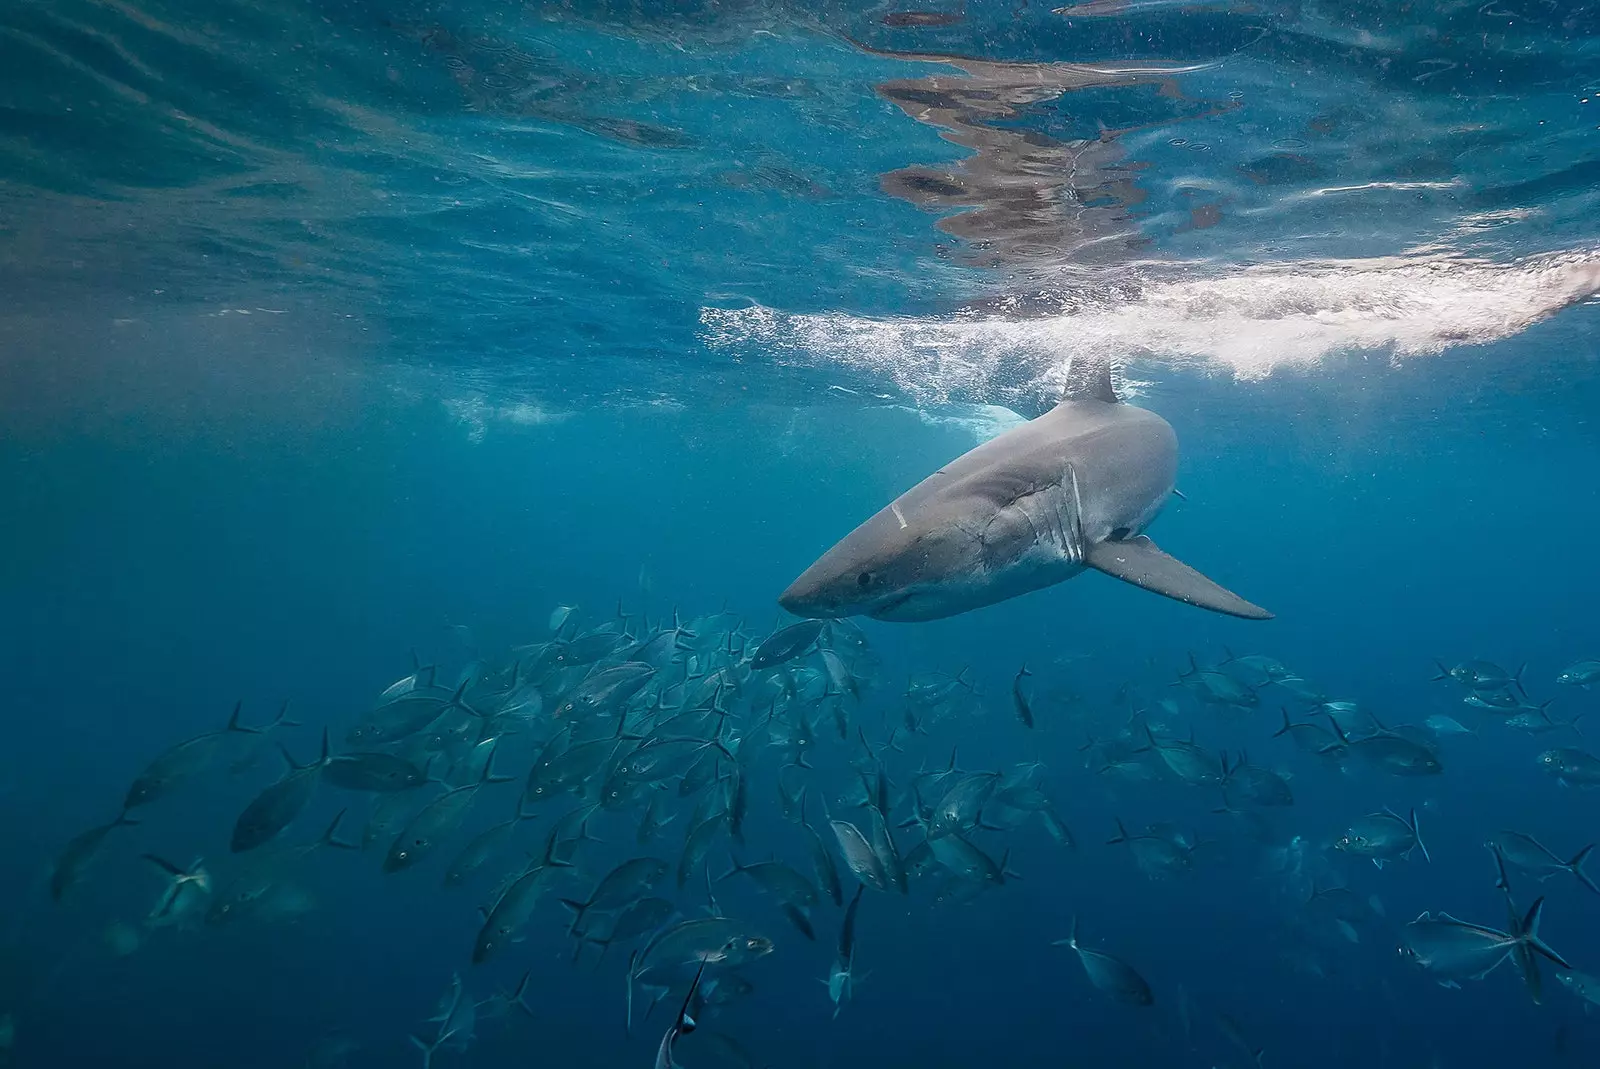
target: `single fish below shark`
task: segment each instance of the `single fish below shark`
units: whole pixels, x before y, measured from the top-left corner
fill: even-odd
[[[1156,413],[1119,402],[1113,387],[1108,364],[1071,369],[1062,401],[1046,414],[990,440],[944,466],[856,528],[802,573],[777,600],[799,617],[828,618],[864,615],[887,621],[924,621],[951,616],[1062,582],[1090,567],[1164,596],[1217,612],[1249,619],[1270,619],[1273,614],[1229,591],[1164,552],[1142,534],[1175,490],[1177,439],[1172,427]]]

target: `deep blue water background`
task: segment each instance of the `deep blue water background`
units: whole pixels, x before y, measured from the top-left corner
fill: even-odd
[[[466,960],[484,890],[440,891],[437,867],[385,877],[371,855],[326,855],[309,868],[318,909],[295,924],[159,933],[126,958],[106,950],[105,926],[143,917],[160,886],[137,854],[223,857],[236,811],[277,774],[274,757],[149,809],[60,906],[44,890],[53,857],[74,833],[114,815],[130,777],[171,742],[220,725],[236,699],[259,721],[287,697],[305,723],[348,722],[420,652],[455,667],[468,657],[449,625],[467,625],[485,650],[537,639],[554,604],[737,610],[764,632],[776,592],[848,527],[974,441],[965,404],[1015,402],[1041,385],[1055,351],[969,340],[947,361],[883,358],[830,339],[889,317],[912,334],[965,302],[1008,292],[1106,295],[1097,281],[1225,276],[1246,265],[1417,256],[1517,267],[1525,256],[1600,256],[1600,8],[1587,4],[1155,6],[1089,19],[969,2],[962,22],[910,31],[883,26],[888,7],[586,6],[139,3],[17,3],[0,16],[0,649],[7,677],[0,765],[0,1010],[16,1017],[16,1065],[298,1066],[324,1036],[352,1038],[349,1066],[414,1064],[408,1043],[457,969],[480,999],[532,969],[537,1020],[484,1021],[473,1047],[438,1064],[628,1065],[650,1059],[664,1017],[622,1036],[622,961],[572,970],[561,908],[547,898],[513,952],[474,970]],[[1265,626],[1211,617],[1094,576],[948,622],[866,626],[886,665],[862,723],[895,716],[906,673],[973,666],[988,712],[911,744],[904,772],[958,744],[966,767],[1038,759],[1081,848],[1065,853],[1034,825],[1007,837],[1019,879],[962,907],[874,894],[862,906],[860,991],[835,1022],[823,990],[837,913],[826,906],[809,946],[747,887],[720,896],[767,926],[779,950],[747,971],[757,992],[715,1019],[763,1065],[1244,1065],[1209,1014],[1237,1017],[1273,1066],[1589,1065],[1600,1052],[1600,1025],[1547,972],[1545,1006],[1534,1006],[1508,967],[1460,991],[1443,990],[1394,954],[1401,925],[1426,908],[1498,925],[1503,912],[1483,838],[1500,826],[1531,832],[1565,856],[1597,837],[1597,796],[1560,788],[1534,766],[1544,742],[1498,728],[1445,745],[1446,774],[1431,781],[1336,773],[1270,736],[1278,715],[1189,713],[1199,739],[1293,773],[1297,804],[1276,822],[1320,851],[1355,817],[1384,805],[1420,808],[1434,860],[1383,869],[1326,851],[1354,890],[1382,897],[1388,920],[1317,945],[1323,978],[1294,970],[1296,904],[1204,792],[1095,777],[1077,747],[1122,723],[1112,695],[1123,682],[1166,683],[1193,652],[1262,651],[1396,723],[1461,712],[1458,691],[1429,681],[1435,659],[1528,663],[1528,690],[1563,718],[1600,708],[1600,694],[1555,687],[1559,669],[1600,652],[1593,532],[1600,526],[1600,305],[1580,302],[1526,328],[1477,329],[1391,362],[1394,345],[1310,341],[1282,366],[1130,338],[1131,374],[1182,441],[1181,489],[1153,532],[1165,547],[1279,614]],[[1136,199],[1103,209],[1144,244],[1074,250],[1053,216],[1024,216],[1061,255],[1045,260],[1003,237],[984,241],[879,188],[886,172],[955,165],[973,146],[910,117],[875,87],[932,70],[883,51],[1029,62],[1212,66],[1171,80],[1053,95],[1007,119],[1081,146],[1116,128]],[[1113,819],[1190,821],[1229,846],[1181,880],[1151,883],[1107,839]],[[1549,881],[1544,936],[1579,967],[1600,972],[1600,901],[1565,877]],[[1136,964],[1157,991],[1152,1011],[1115,1006],[1092,991],[1062,939],[1076,914],[1088,941]],[[702,308],[819,316],[821,343],[751,329],[732,345],[707,337]],[[1026,735],[1009,713],[1009,680],[1022,661],[1084,701],[1039,704],[1040,729]],[[803,857],[777,808],[769,773],[752,806],[750,850]],[[1436,321],[1472,305],[1517,320],[1517,291],[1422,302]],[[342,803],[325,791],[295,829],[309,838]],[[1174,1010],[1180,984],[1197,1006],[1193,1044],[1183,1043]],[[1352,198],[1320,191],[1377,181],[1404,185]],[[304,760],[316,746],[309,726],[283,740]],[[679,1056],[692,1069],[715,1058],[688,1039]],[[1238,328],[1292,314],[1248,308]]]

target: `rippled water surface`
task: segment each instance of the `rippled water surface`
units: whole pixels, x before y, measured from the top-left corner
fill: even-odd
[[[682,1065],[1488,1066],[1594,1064],[1600,991],[1600,899],[1564,869],[1513,868],[1505,891],[1483,842],[1506,828],[1534,836],[1566,861],[1595,836],[1595,794],[1540,759],[1555,746],[1586,754],[1599,688],[1561,673],[1600,655],[1594,533],[1600,522],[1600,6],[1587,0],[1202,0],[540,3],[198,0],[10,0],[0,11],[0,638],[7,693],[1,768],[0,1065],[411,1066],[436,1039],[431,1065],[644,1065],[694,972],[669,977],[654,1015],[623,1029],[630,946],[579,945],[572,911],[618,861],[657,854],[673,868],[654,891],[683,918],[728,917],[773,940],[773,952],[737,968],[716,961],[702,1028],[676,1047]],[[956,455],[1051,407],[1073,368],[1104,361],[1124,398],[1166,417],[1181,441],[1180,491],[1153,532],[1164,548],[1277,613],[1268,624],[1226,620],[1094,577],[940,622],[833,628],[787,669],[750,667],[789,581],[857,522]],[[731,868],[776,859],[815,879],[794,793],[833,854],[829,817],[869,826],[873,801],[910,857],[953,776],[984,771],[1011,778],[962,831],[1005,878],[975,887],[946,859],[861,902],[856,990],[836,1018],[825,986],[845,913],[824,894],[807,940],[772,888]],[[403,814],[323,781],[262,862],[229,836],[249,802],[315,757],[324,724],[338,754],[414,657],[469,705],[507,705],[506,720],[451,708],[427,742],[383,744],[434,779]],[[1537,1005],[1510,961],[1451,990],[1395,950],[1423,910],[1506,925],[1508,892],[1520,913],[1545,894],[1543,987]],[[387,873],[382,858],[428,798],[478,782],[488,738],[501,774],[439,838],[441,855],[512,819],[470,879],[445,881],[450,856]],[[634,640],[606,657],[657,664],[653,680],[599,723],[559,713],[589,669],[549,671],[544,651],[616,631]],[[263,725],[287,699],[292,725],[206,744],[173,791],[71,858],[73,836],[111,819],[153,757],[228,722]],[[708,680],[707,778],[626,779],[629,754]],[[578,851],[502,953],[472,963],[484,916],[553,840]],[[1190,737],[1205,760],[1269,770],[1294,792],[1292,807],[1240,802],[1238,778],[1187,784],[1166,758]],[[1340,839],[1384,807],[1419,819],[1430,855],[1376,867]],[[1442,775],[1401,777],[1344,756],[1350,740],[1397,733],[1439,755]],[[1066,940],[1078,916],[1083,944],[1135,966],[1155,992],[1151,1008],[1099,991]],[[538,796],[538,766],[591,734],[618,748]],[[690,827],[744,805],[746,826],[720,829],[691,879],[676,881]],[[175,918],[151,855],[207,878]],[[1477,659],[1523,676],[1499,688],[1429,678]],[[1239,675],[1251,701],[1218,701],[1197,670]],[[366,851],[311,846],[338,814]],[[1294,685],[1238,667],[1251,654],[1281,660]],[[239,923],[213,910],[231,894],[264,903]],[[1347,699],[1378,719],[1340,724]]]

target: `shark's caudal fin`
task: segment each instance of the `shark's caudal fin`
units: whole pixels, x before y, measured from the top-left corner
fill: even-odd
[[[1247,619],[1272,619],[1274,614],[1239,597],[1161,550],[1146,536],[1137,536],[1124,540],[1093,543],[1086,548],[1084,563],[1102,572],[1155,593],[1205,609]]]

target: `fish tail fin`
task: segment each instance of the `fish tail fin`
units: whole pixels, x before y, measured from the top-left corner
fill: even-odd
[[[1021,875],[1009,868],[1010,849],[1008,847],[1003,853],[999,868],[1002,880],[1011,879],[1024,879]]]
[[[1560,955],[1546,944],[1539,936],[1539,930],[1545,898],[1540,896],[1530,907],[1518,925],[1517,936],[1526,942],[1528,946],[1562,968],[1570,970],[1572,966]]]
[[[1430,681],[1443,681],[1451,678],[1449,670],[1441,661],[1435,659],[1435,664],[1438,670],[1438,674],[1430,677]]]
[[[1112,838],[1107,840],[1107,845],[1119,844],[1129,841],[1130,836],[1119,817],[1113,817],[1117,830],[1117,834]]]
[[[531,1017],[535,1016],[533,1009],[526,1003],[526,993],[531,977],[531,969],[524,973],[515,990],[510,997],[511,1005],[518,1007]]]
[[[1568,863],[1568,868],[1577,879],[1587,888],[1596,894],[1600,894],[1600,886],[1597,886],[1584,870],[1583,865],[1597,844],[1591,843],[1580,850]]]
[[[1020,678],[1025,678],[1032,677],[1033,673],[1028,669],[1025,661],[1019,669],[1018,676]]]
[[[1420,833],[1420,827],[1416,810],[1414,806],[1410,811],[1410,819],[1409,823],[1416,846],[1421,852],[1425,860],[1431,864],[1431,856]]]
[[[633,1006],[634,988],[636,980],[636,973],[639,951],[636,949],[631,952],[626,977],[626,1002],[625,1035],[631,1034],[631,1025]]]
[[[1272,737],[1276,738],[1288,733],[1292,730],[1293,725],[1291,721],[1286,707],[1280,705],[1280,710],[1282,717],[1282,725],[1278,730],[1273,733]]]
[[[1523,662],[1514,675],[1512,679],[1512,683],[1522,695],[1525,700],[1528,696],[1523,683],[1523,677],[1527,667],[1527,662]]]
[[[1490,847],[1496,863],[1497,874],[1495,887],[1503,891],[1507,896],[1509,905],[1510,887],[1509,879],[1506,869],[1504,856],[1499,846],[1491,842]]]
[[[141,855],[143,859],[151,863],[165,872],[173,878],[185,877],[189,875],[188,871],[152,853],[145,853]]]
[[[278,712],[272,721],[262,727],[257,733],[264,733],[269,730],[282,726],[295,727],[301,726],[301,722],[287,719],[286,715],[291,701],[285,699],[280,705]]]
[[[342,808],[335,816],[319,839],[318,844],[324,846],[335,849],[352,850],[359,850],[358,845],[345,842],[337,837],[337,831],[342,820],[348,810]]]
[[[433,1054],[437,1047],[436,1043],[430,1044],[414,1034],[408,1034],[408,1040],[422,1052],[422,1063],[423,1069],[431,1069],[431,1061]]]
[[[511,782],[518,778],[509,776],[496,776],[493,771],[494,761],[497,751],[497,745],[492,745],[489,756],[484,765],[479,781],[479,786],[495,783]]]
[[[226,727],[224,731],[251,734],[260,734],[261,730],[245,726],[240,723],[240,718],[242,710],[242,700],[236,701]]]
[[[1530,937],[1529,944],[1532,949],[1562,969],[1570,971],[1572,967],[1570,963],[1541,939],[1534,937]]]
[[[561,905],[572,911],[574,915],[568,932],[569,936],[577,937],[577,931],[588,908],[587,904],[573,899],[560,898]],[[579,945],[579,952],[582,947],[581,939]],[[576,961],[576,952],[574,958]]]
[[[590,806],[589,812],[580,823],[576,839],[578,843],[589,842],[603,845],[606,841],[592,833],[589,826],[589,821],[595,810],[599,808],[598,803]]]
[[[465,702],[464,695],[471,681],[470,679],[465,679],[460,682],[446,706],[446,709],[459,708],[475,718],[483,719],[483,716]]]

